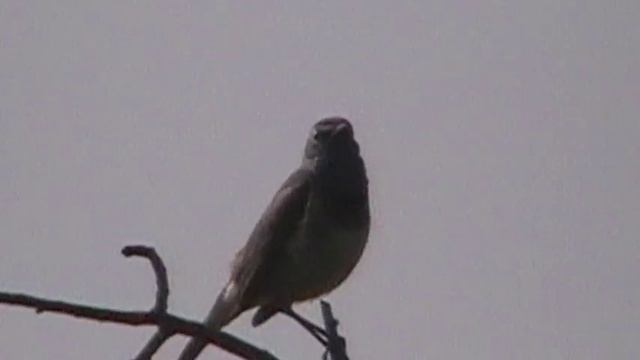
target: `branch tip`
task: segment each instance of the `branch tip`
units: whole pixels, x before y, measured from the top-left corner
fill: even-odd
[[[169,287],[166,268],[162,260],[153,247],[138,245],[130,245],[123,248],[120,252],[126,257],[137,256],[146,258],[151,263],[156,279],[156,284],[157,288],[156,293],[156,300],[152,312],[159,314],[163,314],[167,312],[168,306]]]

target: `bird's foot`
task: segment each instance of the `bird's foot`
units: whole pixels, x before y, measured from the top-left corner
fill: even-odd
[[[290,307],[285,309],[281,310],[281,312],[293,319],[301,325],[306,330],[318,341],[324,346],[326,347],[328,343],[328,335],[325,329],[316,324],[300,315],[294,311]]]

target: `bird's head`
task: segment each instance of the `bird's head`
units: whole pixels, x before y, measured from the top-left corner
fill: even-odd
[[[318,121],[312,128],[306,144],[304,156],[305,160],[311,160],[326,159],[338,156],[358,155],[359,151],[358,145],[354,138],[354,134],[353,127],[347,119],[340,117],[330,117]]]

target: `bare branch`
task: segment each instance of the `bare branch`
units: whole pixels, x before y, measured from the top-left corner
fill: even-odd
[[[147,360],[152,358],[152,357],[159,349],[173,334],[172,332],[163,327],[159,327],[158,329],[141,350],[138,354],[133,360]]]
[[[162,260],[153,248],[142,246],[128,246],[122,249],[122,253],[125,257],[136,256],[146,257],[151,263],[156,279],[156,283],[157,287],[155,304],[151,311],[158,314],[166,314],[168,307],[169,286],[166,268]],[[158,329],[136,357],[134,360],[146,360],[151,358],[160,348],[174,333],[161,324]]]
[[[155,273],[157,290],[156,293],[156,301],[152,311],[162,313],[166,313],[168,306],[169,287],[168,283],[167,270],[162,260],[153,248],[139,245],[140,246],[127,246],[122,249],[121,253],[126,257],[137,256],[147,258],[150,262]]]
[[[147,311],[125,311],[91,306],[56,300],[47,299],[20,293],[0,292],[0,304],[12,305],[34,309],[38,314],[48,312],[72,316],[78,318],[95,321],[121,324],[131,326],[155,326],[159,328],[135,358],[135,360],[149,360],[168,339],[177,334],[204,339],[210,343],[243,359],[258,360],[278,360],[272,354],[226,332],[209,329],[201,323],[193,321],[167,313],[168,305],[169,287],[166,268],[162,260],[153,248],[144,246],[128,246],[122,249],[122,254],[127,257],[136,256],[146,258],[152,266],[155,276],[157,288],[154,307]],[[337,333],[338,321],[334,318],[329,303],[322,301],[321,305],[325,328],[323,329],[303,318],[290,309],[284,313],[292,317],[318,338],[327,350],[323,359],[330,355],[332,360],[349,360],[346,351],[346,340]]]
[[[339,335],[337,330],[338,322],[333,315],[331,305],[327,302],[323,300],[321,303],[321,307],[326,333],[327,331],[328,343],[327,350],[330,355],[332,360],[349,360],[346,351],[346,341],[343,337]]]
[[[166,339],[176,334],[202,338],[214,345],[244,359],[261,360],[278,360],[272,354],[230,334],[220,331],[210,330],[202,324],[167,313],[167,307],[169,291],[166,269],[162,261],[153,248],[142,246],[128,246],[121,251],[126,257],[137,256],[147,258],[151,263],[156,276],[157,288],[155,306],[149,311],[122,311],[42,298],[24,294],[5,292],[0,292],[0,304],[19,306],[34,309],[38,314],[46,312],[62,314],[84,319],[102,322],[115,323],[132,326],[157,326],[160,331],[150,340],[150,346],[146,346],[136,359],[150,359]]]
[[[149,312],[135,311],[123,311],[100,308],[54,300],[46,299],[28,295],[15,293],[0,292],[0,303],[4,304],[20,306],[34,309],[38,314],[46,312],[59,313],[79,318],[88,319],[103,322],[126,324],[131,326],[150,325],[154,325],[153,320],[154,314]]]

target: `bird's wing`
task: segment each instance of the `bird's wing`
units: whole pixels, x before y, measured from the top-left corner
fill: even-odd
[[[301,168],[290,175],[274,197],[253,230],[245,247],[240,250],[233,261],[231,279],[220,295],[205,321],[206,326],[217,329],[227,324],[241,312],[257,304],[251,302],[264,291],[264,284],[274,266],[278,264],[284,254],[284,248],[294,233],[299,223],[304,217],[310,189],[311,171],[307,169]],[[194,360],[206,345],[206,341],[195,337],[189,342],[180,355],[179,360]]]
[[[312,171],[301,167],[291,174],[278,191],[254,228],[246,245],[237,254],[233,262],[231,280],[237,288],[238,293],[236,298],[242,308],[248,308],[258,304],[253,303],[263,290],[262,286],[266,285],[268,276],[275,265],[279,264],[285,254],[285,248],[288,242],[292,237],[304,217],[309,196]]]

